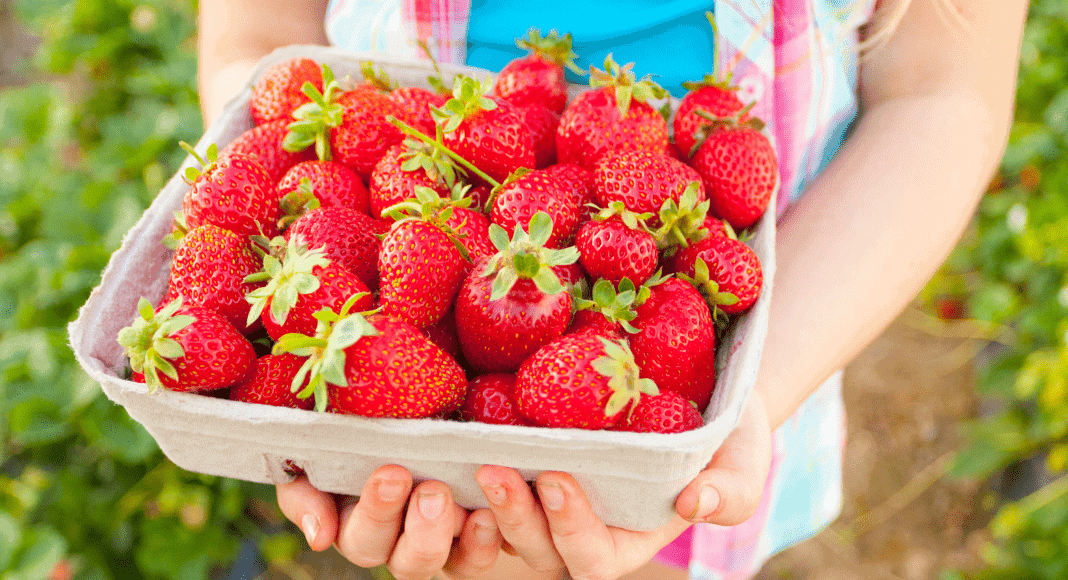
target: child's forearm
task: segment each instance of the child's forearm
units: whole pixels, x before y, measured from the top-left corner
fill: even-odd
[[[202,111],[205,125],[210,125],[228,101],[240,91],[256,63],[265,55],[276,48],[291,44],[327,44],[323,24],[327,0],[223,0],[216,2],[201,2],[199,18],[199,47],[198,84]]]

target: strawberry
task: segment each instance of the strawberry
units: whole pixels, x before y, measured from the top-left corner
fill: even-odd
[[[644,433],[680,433],[704,426],[704,420],[693,403],[675,392],[665,390],[654,396],[642,396],[639,401],[629,413],[624,414],[623,418],[613,427],[614,430]]]
[[[556,146],[555,137],[557,128],[559,124],[559,114],[552,111],[545,107],[538,104],[530,104],[517,108],[531,132],[534,156],[534,168],[545,168],[556,162]]]
[[[401,119],[423,132],[430,134],[434,133],[435,123],[431,112],[431,108],[442,107],[447,101],[450,95],[445,95],[419,87],[401,87],[390,91],[389,98],[397,103],[402,109]]]
[[[370,177],[370,209],[372,217],[384,219],[391,222],[393,218],[383,214],[385,209],[414,197],[416,187],[426,187],[432,189],[441,197],[449,196],[451,186],[456,183],[458,171],[463,176],[463,170],[459,169],[448,159],[434,149],[414,139],[406,139],[403,143],[392,147],[377,163]]]
[[[657,215],[666,200],[679,201],[683,193],[691,183],[701,183],[701,177],[696,171],[674,158],[657,153],[629,151],[618,151],[604,156],[594,170],[597,200],[603,208],[616,201],[621,201],[628,210],[638,213],[650,213]],[[699,185],[697,194],[699,202],[705,198],[704,187]]]
[[[764,125],[757,119],[742,123],[732,118],[713,121],[709,127],[707,137],[699,143],[689,163],[700,175],[710,202],[711,213],[724,219],[736,230],[743,230],[753,225],[763,215],[769,204],[778,180],[778,168],[776,154],[769,140],[758,128]]]
[[[498,373],[479,376],[470,382],[461,413],[462,420],[492,424],[515,425],[531,425],[519,412],[514,396],[516,376],[510,373]]]
[[[627,333],[636,333],[637,329],[629,323],[637,316],[633,308],[636,301],[645,297],[649,291],[647,287],[641,286],[638,290],[628,278],[619,283],[618,292],[611,282],[600,278],[593,286],[590,300],[579,297],[573,298],[576,310],[566,334],[585,333],[594,333],[610,338],[621,338]]]
[[[454,312],[451,308],[438,322],[424,329],[424,334],[435,344],[448,354],[454,359],[459,360],[462,358],[462,353],[457,335]]]
[[[622,417],[629,406],[637,402],[642,393],[653,395],[659,393],[653,380],[641,378],[639,368],[626,341],[609,339],[595,334],[584,333],[563,336],[545,345],[524,362],[516,375],[515,396],[520,412],[536,425],[548,427],[599,429],[610,427]]]
[[[154,310],[147,299],[141,298],[138,303],[138,315],[132,325],[119,331],[118,341],[129,358],[132,370],[138,378],[146,383],[152,393],[162,386],[171,390],[190,392],[207,391],[229,387],[246,376],[255,361],[255,352],[248,340],[220,315],[209,309],[197,306],[184,305],[179,298]]]
[[[517,39],[516,46],[529,51],[527,55],[514,59],[505,65],[498,74],[493,86],[493,94],[518,106],[538,104],[559,115],[565,109],[567,97],[567,82],[564,75],[565,66],[580,74],[585,73],[575,65],[574,60],[577,56],[572,50],[572,39],[570,33],[560,37],[555,29],[543,38],[537,29],[530,29],[529,39]]]
[[[612,150],[629,150],[663,154],[668,144],[667,122],[647,101],[653,98],[667,98],[667,91],[647,78],[637,83],[631,70],[633,63],[620,67],[608,55],[605,61],[605,71],[590,67],[592,90],[584,92],[575,98],[563,113],[557,130],[556,145],[558,162],[577,164],[592,170],[597,161]]]
[[[656,270],[659,255],[655,237],[646,229],[645,222],[654,214],[648,213],[638,214],[625,209],[622,202],[616,201],[596,214],[580,228],[575,243],[580,255],[579,262],[592,279],[604,278],[616,286],[624,279],[629,279],[639,286]]]
[[[534,214],[544,212],[551,218],[554,228],[546,246],[552,248],[559,248],[569,244],[574,235],[578,220],[578,208],[575,204],[575,197],[566,183],[560,178],[536,170],[528,173],[517,172],[518,178],[506,180],[492,201],[491,220],[509,232],[517,226],[526,226]]]
[[[337,162],[315,160],[300,163],[289,169],[277,185],[277,193],[284,210],[287,204],[287,197],[299,198],[299,193],[295,194],[304,178],[309,180],[310,189],[321,207],[348,207],[363,214],[369,214],[370,210],[368,189],[357,174],[345,166]]]
[[[674,273],[698,288],[715,313],[722,312],[728,315],[736,315],[747,311],[759,297],[763,283],[763,274],[759,259],[753,250],[737,239],[720,235],[712,235],[676,252],[665,265],[665,272]]]
[[[279,208],[270,177],[257,160],[244,154],[234,153],[220,157],[214,144],[209,147],[205,158],[201,158],[188,144],[182,143],[183,147],[201,163],[203,169],[187,168],[184,176],[192,186],[183,198],[182,209],[187,226],[191,228],[210,223],[244,236],[264,235],[270,237],[278,234],[277,223]]]
[[[454,85],[453,96],[444,106],[433,110],[436,121],[441,128],[441,143],[446,147],[497,182],[503,181],[519,167],[534,168],[535,160],[531,130],[517,107],[506,101],[485,96],[488,89],[485,85],[469,77],[457,77]]]
[[[293,381],[298,387],[306,376],[309,382],[299,395],[306,398],[314,394],[317,410],[372,417],[417,418],[435,416],[455,410],[462,404],[467,387],[467,381],[459,365],[418,330],[403,321],[383,315],[349,314],[355,303],[350,299],[337,313],[331,310],[320,313],[315,336],[289,335],[275,345],[275,352],[288,352],[308,358]]]
[[[233,153],[241,153],[257,159],[267,172],[272,183],[277,183],[291,167],[301,162],[315,159],[314,151],[310,149],[296,152],[287,151],[283,147],[283,143],[289,131],[288,126],[291,120],[279,119],[252,128],[244,132],[222,149],[219,156],[227,156]]]
[[[379,299],[383,313],[403,320],[417,328],[424,329],[438,322],[449,308],[469,268],[470,258],[454,230],[445,225],[452,216],[453,207],[434,202],[440,201],[435,192],[427,188],[417,188],[415,201],[395,206],[394,216],[398,219],[383,239],[378,264],[381,282]],[[404,216],[401,211],[408,211],[409,218]]]
[[[674,142],[682,153],[687,157],[691,154],[700,136],[701,126],[708,124],[706,118],[699,115],[698,110],[716,117],[730,117],[736,115],[745,108],[738,96],[738,87],[731,84],[729,80],[718,80],[714,74],[709,74],[700,81],[684,82],[682,86],[689,91],[681,100],[673,119]],[[750,119],[746,112],[740,119],[742,123]]]
[[[650,291],[646,299],[636,306],[636,318],[630,323],[640,331],[628,337],[643,377],[652,379],[662,391],[674,391],[697,404],[702,412],[710,400],[715,383],[715,334],[713,320],[701,294],[687,282],[673,277],[665,280],[647,282]]]
[[[357,277],[371,290],[377,290],[379,286],[378,257],[382,244],[376,235],[378,226],[376,221],[365,215],[346,207],[322,207],[308,212],[295,221],[286,231],[284,235],[287,240],[299,239],[298,244],[314,249],[321,249],[325,258],[337,263]]]
[[[205,224],[195,228],[180,239],[173,258],[169,278],[169,291],[164,300],[166,304],[177,297],[182,297],[186,305],[203,307],[215,311],[245,335],[257,329],[258,325],[246,325],[250,306],[244,297],[260,285],[244,281],[246,277],[260,270],[260,258],[252,251],[248,239],[212,224]]]
[[[579,209],[579,225],[589,220],[595,210],[591,206],[596,200],[596,186],[593,172],[578,165],[558,163],[541,170],[543,174],[558,177],[566,183],[571,191],[576,205]]]
[[[338,308],[351,297],[358,296],[357,306],[363,311],[372,308],[372,299],[367,287],[360,279],[338,264],[325,258],[321,248],[309,250],[298,237],[291,237],[287,242],[280,237],[270,241],[275,253],[284,253],[281,260],[270,253],[263,258],[263,271],[245,279],[252,282],[267,282],[264,286],[248,294],[246,298],[252,306],[249,315],[249,322],[262,316],[264,328],[275,341],[289,333],[312,334],[316,327],[315,313],[325,307]]]
[[[292,382],[305,360],[301,357],[284,353],[277,355],[266,355],[257,359],[252,373],[230,389],[229,396],[231,400],[252,403],[309,410],[313,408],[315,402],[311,399],[300,399],[292,389]]]
[[[541,346],[561,335],[569,325],[571,314],[571,298],[554,271],[554,266],[574,263],[578,259],[575,249],[553,250],[544,247],[552,232],[551,219],[545,213],[537,213],[530,221],[529,234],[517,225],[511,240],[503,229],[496,224],[490,226],[490,236],[499,252],[492,257],[477,264],[465,280],[456,299],[455,311],[457,332],[465,358],[476,370],[488,372],[513,372],[531,354]]]
[[[302,86],[307,82],[312,84],[316,89],[322,91],[323,79],[318,63],[308,58],[292,58],[272,65],[266,69],[253,86],[250,101],[250,109],[253,123],[257,125],[281,119],[291,121],[291,114],[299,107],[310,100],[302,91]]]

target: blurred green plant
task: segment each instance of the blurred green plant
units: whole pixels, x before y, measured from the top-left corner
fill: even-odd
[[[1024,499],[1002,505],[989,525],[993,540],[985,550],[987,569],[974,575],[976,579],[1011,578],[1068,579],[1068,325],[1068,61],[1063,56],[1068,49],[1068,5],[1061,0],[1033,0],[1023,43],[1015,121],[1000,171],[981,205],[968,234],[926,290],[926,299],[943,318],[966,316],[1002,329],[992,360],[981,366],[976,383],[982,397],[998,401],[1001,411],[969,426],[971,444],[958,455],[953,472],[959,476],[988,477],[1017,462],[1041,456],[1051,477],[1048,483]]]
[[[195,4],[190,0],[19,0],[9,4],[20,26],[41,41],[27,74],[33,82],[0,91],[0,501],[0,576],[3,580],[87,578],[98,579],[202,579],[235,559],[240,541],[253,538],[268,557],[290,558],[300,545],[291,535],[265,533],[248,508],[256,497],[273,506],[271,488],[185,472],[164,459],[151,436],[122,409],[111,403],[77,366],[67,344],[66,326],[98,281],[109,256],[184,157],[178,141],[195,142],[203,131],[195,89]]]

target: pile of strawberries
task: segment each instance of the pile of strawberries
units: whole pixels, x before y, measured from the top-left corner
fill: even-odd
[[[211,145],[201,163],[184,175],[190,186],[166,243],[175,249],[167,293],[156,307],[142,297],[137,318],[117,337],[130,359],[133,380],[178,391],[205,392],[241,401],[376,417],[434,417],[533,426],[677,432],[698,427],[714,390],[716,335],[754,304],[762,288],[759,258],[738,236],[763,216],[776,183],[776,154],[730,83],[710,76],[692,86],[675,111],[650,104],[668,96],[664,89],[610,60],[589,71],[591,88],[569,102],[563,67],[574,67],[570,35],[532,33],[517,43],[531,53],[508,64],[492,83],[460,75],[448,90],[438,76],[429,78],[432,89],[397,86],[368,63],[361,81],[335,79],[330,68],[302,57],[271,66],[254,85],[249,109],[255,126],[219,151]]]

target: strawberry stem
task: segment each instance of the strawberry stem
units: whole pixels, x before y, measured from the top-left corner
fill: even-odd
[[[464,167],[488,183],[494,188],[500,187],[501,184],[456,153],[451,150],[438,140],[428,136],[411,126],[391,115],[387,115],[386,119],[406,134],[412,137],[416,138],[441,151],[458,162]]]

